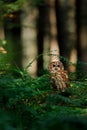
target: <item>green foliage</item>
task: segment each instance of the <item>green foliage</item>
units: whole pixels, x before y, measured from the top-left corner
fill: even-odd
[[[3,0],[5,1],[0,1],[0,8],[1,6],[3,10],[1,11],[6,12],[6,8],[7,9],[7,13],[12,13],[13,11],[17,11],[22,8],[20,7],[24,5],[22,4],[24,4],[25,0],[18,0],[12,1],[12,2],[8,0]]]
[[[9,14],[14,12],[17,11],[21,10],[23,7],[25,3],[26,5],[26,1],[28,0],[16,0],[12,1],[6,0],[2,1],[4,0],[0,0],[0,16],[4,17],[2,16],[5,14]],[[30,0],[28,2],[30,7],[31,6],[36,6],[40,4],[44,4],[44,0]]]
[[[33,6],[44,5],[45,4],[44,0],[29,0],[29,4]]]
[[[87,129],[87,75],[83,75],[84,78],[79,78],[82,80],[78,80],[76,79],[71,81],[70,88],[69,88],[64,92],[55,92],[51,87],[50,82],[49,73],[47,73],[39,77],[35,78],[30,77],[27,73],[27,69],[32,63],[35,59],[25,68],[24,72],[18,68],[14,68],[16,69],[11,68],[5,69],[7,70],[2,69],[0,75],[0,129],[3,130],[53,130],[60,129],[71,130],[76,129],[74,130],[83,129],[83,130]],[[70,75],[70,78],[72,78],[72,75]]]

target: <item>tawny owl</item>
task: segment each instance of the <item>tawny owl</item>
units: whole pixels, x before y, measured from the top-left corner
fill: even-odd
[[[63,92],[64,92],[67,87],[69,87],[70,83],[68,76],[68,73],[65,69],[64,71],[64,67],[62,63],[63,62],[58,61],[54,61],[50,63],[48,69],[51,76],[51,80],[52,86],[54,90],[59,90]]]

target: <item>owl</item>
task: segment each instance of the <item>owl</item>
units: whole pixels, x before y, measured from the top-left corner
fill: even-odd
[[[63,62],[58,61],[54,61],[50,63],[48,67],[48,70],[50,74],[51,80],[51,82],[53,89],[57,91],[57,90],[60,91],[64,92],[66,88],[68,88],[70,86],[70,82],[68,77],[68,73],[65,69],[64,71],[64,67],[62,63]]]

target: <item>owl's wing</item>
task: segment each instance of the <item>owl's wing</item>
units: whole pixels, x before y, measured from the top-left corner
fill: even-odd
[[[52,75],[51,79],[52,79],[53,84],[52,84],[54,89],[59,90],[63,92],[65,91],[66,87],[66,83],[64,81],[63,77],[61,75],[61,71],[58,72]]]
[[[70,85],[70,81],[68,76],[68,72],[65,70],[63,71],[61,71],[61,75],[66,85],[66,87],[69,87]]]

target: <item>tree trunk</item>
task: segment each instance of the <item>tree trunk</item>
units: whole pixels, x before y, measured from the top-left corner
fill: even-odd
[[[55,60],[59,60],[59,45],[57,37],[58,30],[57,29],[57,21],[56,17],[55,4],[55,0],[49,0],[49,5],[50,9],[49,13],[50,27],[50,50],[51,54],[52,54],[50,59],[51,61]]]
[[[0,20],[0,52],[4,54],[8,53],[7,52],[3,47],[4,46],[2,46],[5,41],[5,34],[4,29],[3,22],[4,21]]]
[[[78,60],[79,58],[77,68],[79,72],[79,69],[82,73],[83,71],[86,72],[87,70],[87,64],[83,62],[87,62],[87,1],[85,0],[81,1],[83,0],[78,0],[80,1],[76,1],[77,11],[77,30],[78,42],[77,46],[78,54]]]
[[[77,59],[76,43],[77,42],[76,31],[75,15],[75,0],[56,0],[56,9],[57,21],[58,33],[59,31],[58,35],[59,43],[60,51],[60,55],[68,59],[68,61],[76,63]],[[76,67],[74,66],[70,66],[69,68],[69,72],[70,71],[74,72],[76,69]],[[66,67],[68,68],[68,63],[64,62]]]
[[[5,20],[9,21],[7,22],[6,22],[4,26],[5,26],[5,34],[7,43],[7,47],[6,45],[7,49],[8,59],[11,65],[14,66],[21,68],[22,68],[22,60],[21,62],[22,58],[22,49],[21,45],[20,30],[20,12],[16,12],[12,14],[10,14],[14,16],[12,18],[8,17],[7,16]]]
[[[38,13],[37,8],[29,6],[27,1],[26,1],[22,11],[21,19],[21,23],[22,27],[21,32],[22,46],[23,50],[22,54],[23,52],[22,56],[23,56],[22,60],[22,64],[23,68],[26,68],[30,75],[34,77],[36,76],[37,72],[37,60],[38,59],[34,60],[36,58],[37,54],[37,37],[36,24]],[[31,64],[29,66],[29,63],[33,63]]]
[[[1,19],[0,22],[0,40],[4,40],[5,39],[4,28],[2,21]]]
[[[48,68],[49,60],[49,56],[48,56],[50,45],[49,46],[50,41],[50,37],[49,34],[50,30],[48,29],[50,29],[49,22],[49,17],[48,19],[49,15],[49,5],[48,7],[47,3],[43,3],[45,4],[39,5],[38,10],[39,8],[38,22],[37,27],[38,33],[37,37],[38,43],[38,55],[42,54],[38,59],[38,74],[39,76],[43,74],[44,70],[46,70]]]

